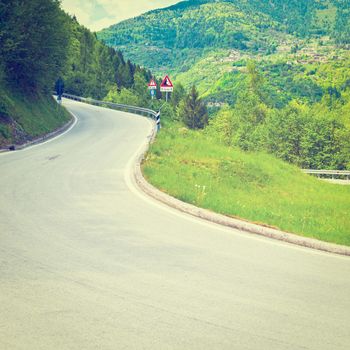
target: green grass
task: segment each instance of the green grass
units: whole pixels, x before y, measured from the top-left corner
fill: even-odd
[[[58,105],[49,94],[40,94],[32,95],[11,89],[4,84],[0,82],[0,146],[7,145],[13,143],[20,143],[27,139],[31,139],[48,133],[58,128],[66,123],[70,118],[69,113],[63,108]]]
[[[164,128],[151,148],[143,165],[144,175],[151,183],[165,192],[186,202],[223,214],[278,228],[282,230],[326,241],[350,246],[350,186],[333,185],[304,174],[296,167],[263,153],[247,153],[219,144],[202,132],[190,131],[177,124],[170,124]]]

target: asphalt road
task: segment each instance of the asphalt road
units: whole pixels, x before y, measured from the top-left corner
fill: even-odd
[[[0,155],[1,182],[0,187],[0,350],[26,349],[80,349],[258,349],[316,349],[350,349],[350,259],[307,249],[216,226],[176,212],[147,198],[137,190],[130,179],[130,165],[135,153],[150,132],[151,124],[144,118],[68,101],[65,105],[79,118],[77,124],[70,132],[50,142],[21,151]]]

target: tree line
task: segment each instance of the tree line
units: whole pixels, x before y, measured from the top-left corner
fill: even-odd
[[[60,0],[33,0],[29,1],[17,0],[0,0],[0,70],[2,78],[12,87],[23,90],[27,93],[51,92],[58,77],[62,76],[65,81],[65,87],[68,92],[90,97],[103,98],[115,83],[119,89],[133,87],[135,74],[139,73],[147,79],[151,76],[150,72],[124,58],[121,52],[117,52],[97,40],[96,35],[78,23],[75,17],[70,17],[60,7]]]
[[[248,88],[240,93],[234,105],[223,109],[211,121],[206,131],[220,142],[247,151],[261,151],[270,153],[284,160],[304,168],[319,169],[350,169],[350,133],[347,104],[339,98],[333,98],[332,94],[325,95],[320,102],[311,104],[294,99],[282,108],[277,108],[270,104],[264,85],[263,79],[254,63],[250,62],[248,66]]]

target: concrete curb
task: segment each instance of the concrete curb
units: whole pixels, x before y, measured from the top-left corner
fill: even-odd
[[[329,243],[310,238],[305,237],[252,223],[237,219],[228,217],[224,215],[212,212],[210,210],[199,208],[193,205],[181,201],[159,190],[149,183],[147,182],[142,173],[141,165],[148,150],[149,146],[148,144],[141,152],[134,166],[133,175],[136,183],[143,192],[153,198],[167,205],[180,211],[205,220],[228,227],[274,239],[297,245],[304,247],[340,255],[350,256],[350,247]],[[157,133],[153,130],[152,134],[149,137],[151,143],[154,139]]]
[[[27,142],[23,144],[15,145],[15,150],[10,150],[9,147],[0,149],[0,153],[11,152],[24,149],[31,146],[42,143],[59,135],[63,133],[69,129],[73,124],[75,121],[75,117],[69,112],[68,112],[71,116],[71,117],[70,121],[65,124],[61,127],[49,133],[35,139]]]

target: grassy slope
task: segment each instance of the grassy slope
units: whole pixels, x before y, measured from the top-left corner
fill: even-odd
[[[326,241],[350,246],[350,223],[348,216],[350,209],[350,187],[330,184],[304,174],[297,168],[268,155],[259,153],[247,153],[218,144],[203,133],[190,131],[177,124],[171,124],[164,128],[151,148],[143,167],[144,174],[151,183],[166,192],[184,201],[227,215],[246,219],[255,222],[269,225],[283,230]]]
[[[17,91],[13,91],[2,83],[0,83],[0,146],[4,146],[15,143],[22,143],[26,141],[53,131],[66,123],[70,118],[68,112],[61,107],[49,96],[42,95],[30,96]]]

